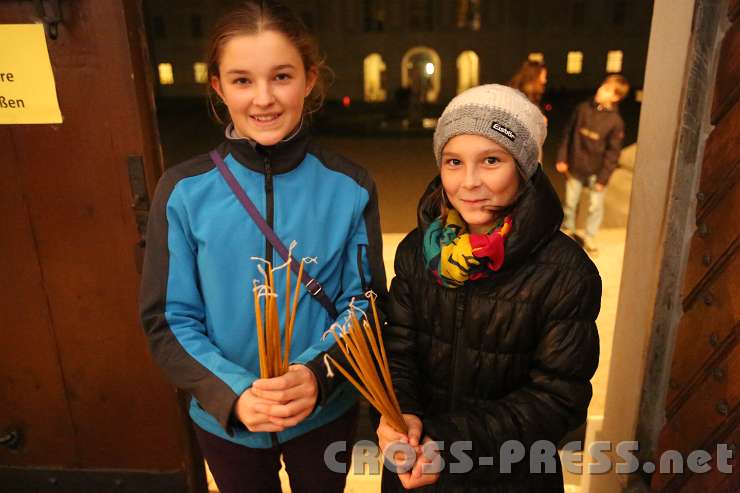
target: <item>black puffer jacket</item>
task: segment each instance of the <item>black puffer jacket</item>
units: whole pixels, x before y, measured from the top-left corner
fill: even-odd
[[[529,474],[529,454],[506,475],[499,472],[501,444],[509,440],[519,440],[528,452],[532,443],[538,440],[558,441],[584,421],[592,393],[590,382],[599,360],[599,341],[595,320],[600,309],[601,279],[595,266],[575,242],[559,231],[562,214],[561,203],[541,168],[528,184],[512,214],[513,229],[506,243],[504,267],[491,278],[454,289],[441,287],[424,267],[421,230],[415,229],[400,243],[395,260],[396,277],[392,282],[388,307],[389,324],[384,337],[388,349],[393,381],[403,412],[421,416],[425,435],[444,443],[447,467],[436,485],[418,491],[556,492],[564,489],[558,454],[554,454],[555,474]],[[448,465],[460,461],[449,452],[454,441],[472,441],[472,450],[466,452],[475,465],[468,474],[450,474]],[[419,210],[426,223],[439,212]],[[480,457],[492,457],[494,466],[480,465]],[[385,479],[383,491],[394,491]],[[389,478],[397,481],[395,474],[384,474]]]

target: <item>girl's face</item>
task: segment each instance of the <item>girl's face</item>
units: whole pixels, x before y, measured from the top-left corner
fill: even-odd
[[[226,42],[222,49],[219,65],[219,76],[212,78],[211,85],[227,106],[232,122],[239,135],[250,138],[265,146],[276,144],[288,135],[299,123],[303,115],[304,98],[309,95],[316,81],[316,71],[312,68],[307,71],[297,49],[283,34],[273,31],[264,31],[257,34],[236,36]]]
[[[515,161],[512,155],[497,143],[483,136],[466,134],[452,137],[443,148],[441,164],[441,175],[442,185],[448,199],[468,225],[471,233],[486,233],[494,224],[497,218],[496,208],[504,207],[512,203],[518,191],[520,179]]]

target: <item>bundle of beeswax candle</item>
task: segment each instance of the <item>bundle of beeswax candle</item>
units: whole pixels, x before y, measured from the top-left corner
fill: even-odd
[[[255,281],[253,291],[260,366],[260,378],[270,378],[283,375],[288,371],[291,343],[301,285],[301,278],[304,267],[304,260],[301,260],[297,279],[292,300],[291,296],[291,273],[290,264],[293,260],[291,256],[286,263],[275,269],[271,263],[260,259],[265,264],[266,268],[259,267],[264,279],[264,284],[259,284]],[[284,268],[286,273],[284,332],[285,336],[283,341],[281,336],[280,317],[278,310],[278,296],[274,278],[274,271]]]
[[[356,378],[333,358],[327,354],[325,359],[345,376],[350,383],[365,397],[371,405],[387,419],[393,428],[405,434],[408,430],[402,415],[392,384],[387,357],[382,338],[380,324],[375,301],[376,297],[375,293],[370,292],[366,295],[370,301],[375,329],[371,328],[367,318],[358,319],[355,306],[351,305],[348,320],[344,326],[334,325],[329,330],[336,340],[337,344],[351,368]]]

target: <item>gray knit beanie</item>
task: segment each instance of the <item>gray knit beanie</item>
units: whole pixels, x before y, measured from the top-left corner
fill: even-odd
[[[462,134],[474,134],[486,137],[496,142],[512,154],[526,179],[530,179],[537,169],[539,152],[547,133],[544,117],[537,106],[532,103],[518,90],[498,84],[488,84],[469,89],[456,96],[447,106],[438,121],[434,135],[433,145],[436,162],[440,165],[442,151],[449,139]]]

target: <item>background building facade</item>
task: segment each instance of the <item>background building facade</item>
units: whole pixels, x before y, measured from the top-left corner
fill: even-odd
[[[462,89],[481,83],[506,83],[524,60],[530,57],[543,60],[547,64],[550,91],[567,92],[593,90],[608,73],[622,73],[637,90],[642,87],[653,1],[618,0],[286,0],[287,4],[295,10],[315,33],[336,77],[329,91],[329,99],[372,102],[392,101],[402,87],[414,91],[425,102],[444,104]],[[234,0],[147,0],[146,4],[151,52],[160,98],[200,96],[205,92],[205,49],[211,24],[224,12],[239,3]]]

